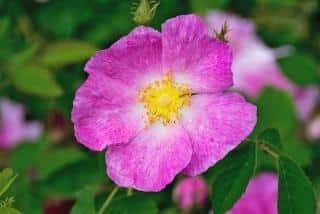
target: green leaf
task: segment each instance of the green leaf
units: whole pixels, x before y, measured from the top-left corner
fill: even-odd
[[[270,128],[269,128],[265,130],[258,136],[259,142],[265,144],[273,150],[279,152],[282,148],[281,141],[279,133],[276,129]]]
[[[297,119],[295,107],[293,103],[292,97],[286,92],[272,88],[266,87],[262,92],[258,99],[257,104],[258,113],[257,114],[257,123],[253,135],[257,136],[260,133],[264,130],[268,128],[276,128],[279,132],[280,136],[284,139],[289,136],[296,131],[298,124],[298,119]]]
[[[37,43],[33,44],[29,47],[24,50],[21,51],[17,53],[10,57],[9,62],[11,67],[12,66],[20,66],[24,64],[29,60],[35,55],[39,48],[39,44],[35,44]]]
[[[285,6],[292,6],[299,2],[298,0],[280,0],[282,1],[276,0],[257,0],[257,2],[258,4],[267,5],[280,6],[278,7]]]
[[[191,5],[192,9],[194,12],[202,14],[206,12],[210,9],[226,9],[226,8],[230,2],[230,0],[216,0],[212,1],[208,0],[191,0]]]
[[[76,162],[77,163],[69,164],[68,166],[61,169],[52,174],[46,179],[41,182],[41,187],[44,192],[48,194],[53,194],[65,197],[74,197],[75,193],[87,186],[89,187],[93,187],[103,182],[107,182],[107,177],[105,172],[105,168],[104,164],[100,167],[98,160],[94,158],[90,157],[90,158]]]
[[[5,168],[7,169],[2,170],[0,174],[0,196],[4,194],[8,189],[17,177],[17,175],[14,176],[13,171],[13,170],[9,168]]]
[[[4,208],[0,208],[0,213],[3,214],[22,214],[22,212],[18,211],[18,210],[13,208],[3,207]]]
[[[301,166],[307,166],[312,160],[312,153],[311,148],[306,145],[305,144],[305,143],[294,137],[290,137],[292,138],[285,139],[283,142],[283,149],[287,155],[293,159]]]
[[[97,44],[103,47],[107,44],[115,40],[117,36],[126,35],[134,26],[134,22],[132,21],[132,17],[130,13],[123,13],[123,11],[128,11],[132,3],[127,0],[117,1],[117,3],[113,2],[112,5],[112,9],[108,13],[104,13],[100,15],[95,17],[93,21],[91,26],[89,26],[85,33],[84,38],[92,43]],[[117,20],[111,23],[110,20]],[[108,23],[108,27],[106,27],[105,23]],[[160,6],[164,3],[162,0]],[[156,16],[159,12],[158,10]]]
[[[256,144],[249,141],[242,144],[237,148],[229,153],[226,157],[218,162],[212,170],[211,175],[211,179],[212,201],[214,212],[216,214],[224,213],[231,208],[234,204],[241,196],[246,189],[247,186],[250,179],[254,174],[257,162],[257,151]]]
[[[29,143],[30,142],[23,143],[19,145],[13,150],[11,152],[9,159],[9,165],[17,172],[22,172],[33,165],[37,159],[38,156],[42,150],[46,147],[48,142],[47,142],[46,138],[41,138],[35,142]]]
[[[96,47],[95,47],[90,44],[83,41],[75,40],[62,40],[47,46],[39,59],[42,64],[48,66],[61,66],[82,62],[86,60],[97,51]]]
[[[47,178],[52,174],[60,169],[65,168],[66,166],[84,159],[86,158],[86,155],[82,152],[78,150],[74,149],[64,148],[52,150],[45,153],[41,156],[39,158],[38,165],[37,163],[38,169],[38,176],[39,180],[43,180]]]
[[[94,196],[92,190],[89,188],[85,188],[77,193],[77,200],[71,211],[71,214],[92,214],[96,213],[95,209],[94,200]]]
[[[318,71],[316,59],[311,55],[299,52],[284,58],[280,58],[279,61],[280,66],[285,75],[294,82],[299,85],[303,85],[303,86],[315,84],[320,84],[320,72]]]
[[[290,159],[286,157],[281,156],[278,161],[279,186],[278,201],[278,210],[279,214],[312,214],[316,213],[316,201],[314,192],[311,183],[302,170],[295,162]]]
[[[62,95],[62,90],[56,81],[53,75],[46,68],[36,64],[28,64],[23,66],[11,67],[10,72],[10,77],[12,81],[16,88],[23,92],[34,95],[46,97],[56,97]]]
[[[156,214],[158,211],[156,204],[150,199],[149,198],[133,195],[135,196],[127,197],[122,197],[114,199],[106,209],[104,213],[107,214]]]
[[[64,38],[69,37],[74,37],[77,30],[83,23],[87,23],[91,19],[93,15],[98,15],[97,12],[103,8],[98,8],[94,9],[94,5],[95,1],[87,1],[70,0],[66,1],[51,1],[50,3],[41,5],[42,6],[37,8],[34,12],[35,12],[34,16],[38,26],[43,29],[49,31],[50,37],[60,37]],[[109,9],[107,13],[109,13]]]
[[[39,189],[37,185],[36,187],[34,182],[33,184],[28,177],[27,179],[27,176],[19,176],[16,180],[14,184],[5,194],[6,197],[10,197],[14,196],[14,206],[20,210],[27,214],[31,213],[34,214],[40,214],[44,212],[42,211],[45,198],[44,196],[39,194]]]
[[[2,16],[0,19],[0,39],[4,38],[7,33],[9,32],[10,26],[10,18],[7,16]]]

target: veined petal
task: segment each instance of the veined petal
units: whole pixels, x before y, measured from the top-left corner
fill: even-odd
[[[184,174],[195,176],[205,171],[226,155],[230,151],[238,145],[248,136],[255,126],[256,120],[256,108],[253,104],[248,103],[239,95],[235,93],[226,93],[218,95],[217,94],[205,95],[199,95],[192,97],[190,109],[185,111],[182,117],[182,123],[184,127],[188,132],[192,141],[193,153],[190,163],[184,170]]]
[[[143,191],[159,191],[169,184],[180,171],[186,167],[190,160],[192,152],[189,136],[181,126],[175,125],[164,126],[160,123],[156,123],[147,129],[143,131],[131,142],[127,144],[115,145],[108,148],[106,156],[107,170],[109,176],[117,185],[124,187],[131,187]]]
[[[130,33],[128,35],[123,37],[108,49],[99,51],[86,63],[85,69],[88,73],[101,72],[113,79],[116,79],[128,85],[136,85],[137,87],[141,87],[141,81],[147,76],[161,72],[161,55],[162,51],[161,34],[151,28],[145,27],[137,27]]]
[[[278,186],[278,179],[276,174],[268,172],[264,172],[251,179],[249,183],[245,192],[232,208],[226,214],[243,214],[241,213],[250,214],[277,214]]]
[[[89,77],[85,83],[78,89],[73,105],[72,116],[72,120],[74,124],[76,138],[80,143],[93,150],[103,150],[108,145],[128,142],[133,137],[144,127],[143,112],[143,106],[136,103],[137,92],[133,89],[125,85],[120,81],[112,79],[100,72],[96,72],[89,75]]]
[[[172,72],[174,77],[179,81],[188,83],[190,85],[194,92],[220,92],[233,85],[231,67],[232,55],[231,50],[228,45],[211,37],[205,24],[201,19],[201,18],[195,15],[183,15],[167,20],[162,26],[163,63],[163,72]]]

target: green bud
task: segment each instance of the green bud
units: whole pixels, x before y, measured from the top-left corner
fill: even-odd
[[[149,23],[153,18],[155,14],[156,10],[160,3],[158,2],[150,1],[149,3],[149,0],[140,0],[140,1],[134,10],[133,15],[133,19],[136,24],[141,25],[145,25]]]
[[[215,36],[218,40],[228,43],[227,39],[226,38],[226,34],[230,31],[228,26],[227,21],[225,21],[219,32],[214,29]]]

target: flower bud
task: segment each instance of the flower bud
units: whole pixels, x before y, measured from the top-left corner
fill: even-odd
[[[215,30],[214,29],[215,37],[219,40],[227,43],[228,42],[226,38],[226,36],[229,31],[229,27],[227,21],[225,21],[219,32]]]
[[[208,196],[209,192],[208,194],[209,189],[207,184],[205,180],[201,177],[189,177],[191,178],[186,178],[180,181],[175,188],[173,197],[174,199],[182,210],[187,210],[192,208],[193,207],[200,207],[204,205]]]
[[[154,2],[147,0],[140,0],[139,4],[136,7],[133,13],[133,19],[136,24],[141,25],[145,25],[149,23],[153,18],[155,14],[157,8],[159,4],[159,2]]]

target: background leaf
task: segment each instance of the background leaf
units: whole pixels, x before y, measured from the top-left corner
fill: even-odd
[[[303,85],[303,86],[315,84],[320,84],[320,72],[317,65],[317,62],[312,55],[298,52],[291,55],[287,57],[281,58],[278,61],[281,67],[282,72],[290,79],[294,82],[299,85]]]
[[[122,197],[114,199],[113,200],[107,208],[104,213],[105,214],[155,214],[159,211],[158,210],[155,203],[150,199],[146,197],[139,196],[133,195],[135,196],[127,197]]]
[[[211,170],[210,174],[211,178],[212,202],[214,213],[217,214],[223,213],[230,209],[234,204],[241,196],[244,191],[245,191],[247,186],[250,179],[253,175],[255,171],[257,160],[256,144],[252,142],[246,142],[237,148],[229,153],[226,157],[218,162]]]
[[[21,214],[23,213],[18,210],[17,209],[4,207],[5,208],[0,208],[0,213],[5,214]]]
[[[91,189],[90,188],[86,188],[77,193],[77,200],[75,204],[72,209],[71,214],[92,214],[96,213],[94,203],[94,197]]]
[[[203,14],[211,9],[223,9],[227,8],[228,5],[231,0],[217,0],[213,1],[203,0],[191,0],[191,3],[190,3],[193,10],[194,11],[198,13]]]
[[[307,166],[312,160],[312,153],[311,148],[300,140],[294,137],[289,137],[283,141],[283,149],[287,155],[293,159],[301,166]]]
[[[97,185],[102,182],[107,182],[108,180],[105,171],[105,167],[103,163],[102,168],[97,160],[93,158],[87,158],[89,159],[82,160],[64,167],[52,174],[41,182],[41,188],[43,192],[48,193],[53,193],[53,194],[65,197],[74,197],[75,193],[79,191],[85,187],[92,187]]]
[[[286,157],[281,156],[278,161],[278,165],[279,183],[278,210],[279,214],[313,214],[316,212],[316,208],[315,195],[311,184],[309,180],[305,175],[303,171],[295,162],[290,159]]]
[[[296,130],[298,125],[298,120],[296,115],[296,111],[293,102],[292,97],[286,92],[282,91],[272,88],[265,88],[262,92],[258,99],[257,104],[258,113],[257,114],[257,119],[258,119],[253,135],[257,135],[267,128],[275,128],[279,131],[280,135],[283,139],[287,137],[292,135]]]
[[[280,136],[278,131],[276,130],[278,129],[269,128],[265,130],[258,136],[258,138],[261,142],[262,143],[266,144],[274,150],[279,152],[282,148]]]
[[[17,175],[14,176],[13,171],[13,170],[9,168],[5,168],[7,169],[2,170],[0,174],[0,196],[4,194],[8,189],[17,177]]]
[[[12,82],[16,87],[16,88],[25,93],[39,96],[50,97],[56,97],[62,95],[62,90],[56,81],[53,75],[44,67],[37,64],[27,64],[23,66],[15,67],[11,68],[10,75]]]
[[[38,166],[38,178],[39,180],[43,180],[45,179],[52,174],[60,169],[65,167],[70,164],[74,163],[78,161],[86,158],[86,155],[82,152],[78,150],[74,149],[62,148],[63,149],[58,149],[52,150],[43,154],[39,157]]]
[[[92,45],[83,41],[73,40],[62,40],[55,43],[53,43],[47,46],[43,52],[43,53],[39,59],[42,64],[48,66],[62,66],[70,64],[82,62],[82,61],[86,60],[95,53],[97,49]]]

